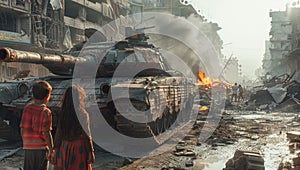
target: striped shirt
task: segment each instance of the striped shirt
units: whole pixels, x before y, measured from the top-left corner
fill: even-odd
[[[43,149],[47,148],[47,143],[43,134],[43,132],[47,132],[52,130],[52,118],[51,111],[47,108],[45,104],[39,105],[33,104],[29,104],[24,108],[20,125],[20,128],[22,128],[22,132],[23,146],[24,149]]]

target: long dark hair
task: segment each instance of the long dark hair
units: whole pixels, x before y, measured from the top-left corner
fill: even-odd
[[[62,100],[62,104],[59,121],[63,138],[68,139],[73,139],[79,136],[84,132],[83,129],[86,129],[80,125],[82,124],[81,119],[80,117],[78,120],[78,117],[85,116],[87,119],[84,120],[89,120],[88,115],[85,109],[84,103],[85,93],[82,87],[81,87],[77,85],[72,85],[67,88],[67,89]]]

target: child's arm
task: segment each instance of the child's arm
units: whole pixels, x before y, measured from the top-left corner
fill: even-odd
[[[42,128],[42,133],[46,141],[47,145],[49,149],[49,153],[48,158],[50,155],[53,151],[53,139],[51,134],[52,126],[52,115],[50,110],[48,109],[44,109],[41,116],[43,117]]]
[[[50,131],[46,131],[48,132],[43,132],[43,134],[47,143],[50,153],[54,152],[53,151],[53,139]]]

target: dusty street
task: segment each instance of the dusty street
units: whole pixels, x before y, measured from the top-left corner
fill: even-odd
[[[198,141],[197,137],[201,132],[201,128],[205,120],[205,116],[198,116],[198,120],[189,134],[173,149],[157,156],[147,157],[140,159],[129,165],[123,166],[124,162],[128,162],[125,158],[119,157],[103,151],[96,151],[96,161],[93,165],[94,169],[117,169],[121,168],[122,170],[141,169],[199,169],[214,170],[224,168],[227,160],[231,158],[236,150],[258,151],[262,153],[265,163],[265,169],[273,170],[278,168],[280,162],[290,161],[292,157],[295,157],[297,152],[291,153],[289,149],[289,142],[286,137],[286,132],[293,130],[298,130],[299,126],[299,119],[297,113],[287,113],[256,111],[248,111],[228,110],[223,113],[221,121],[218,128],[208,140],[203,143]],[[0,166],[5,169],[17,169],[22,167],[22,160],[23,152],[20,148],[16,153],[1,160]],[[20,144],[15,144],[12,146],[7,145],[1,145],[1,154],[3,155],[9,151],[19,148]]]
[[[182,146],[186,149],[194,153],[187,156],[176,156],[175,148],[171,151],[155,157],[141,159],[130,165],[122,168],[123,170],[136,169],[161,169],[165,168],[184,169],[198,169],[215,170],[224,168],[228,159],[232,157],[236,149],[242,150],[257,151],[262,153],[265,161],[265,169],[275,170],[280,163],[296,156],[295,154],[290,154],[286,137],[286,132],[293,129],[295,130],[300,126],[294,117],[298,114],[288,113],[270,113],[251,111],[226,111],[226,114],[223,114],[223,118],[218,129],[214,133],[208,141],[204,143],[199,143],[191,142],[196,139],[191,136],[182,143],[176,146]],[[199,129],[191,131],[192,135]]]

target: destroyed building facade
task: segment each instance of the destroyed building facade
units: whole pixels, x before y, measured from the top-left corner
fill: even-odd
[[[300,6],[298,2],[294,2],[286,5],[286,10],[282,11],[270,11],[271,22],[270,39],[266,43],[266,50],[263,61],[263,68],[265,73],[270,75],[270,77],[276,76],[284,74],[291,74],[295,71],[294,79],[298,81],[300,80],[300,61],[299,57],[300,53],[300,23],[299,19],[300,13]]]
[[[52,54],[69,48],[76,44],[86,40],[85,33],[85,29],[93,29],[98,30],[100,27],[109,22],[126,15],[137,11],[141,11],[142,6],[136,3],[132,3],[126,0],[51,0],[53,1],[45,0],[0,0],[0,47],[8,47],[20,50]],[[43,76],[49,74],[49,71],[44,67],[31,64],[11,63],[1,63],[0,68],[0,81],[16,78],[23,72],[30,70],[29,76]]]

